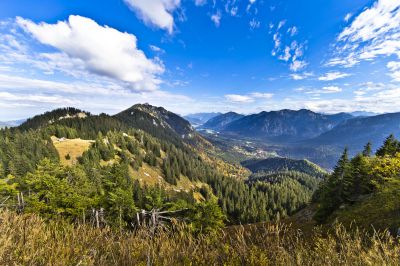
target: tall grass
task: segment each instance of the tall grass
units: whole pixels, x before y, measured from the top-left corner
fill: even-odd
[[[179,225],[171,229],[157,232],[153,237],[147,230],[140,230],[133,232],[117,232],[108,228],[96,229],[86,225],[73,225],[60,221],[46,222],[35,215],[18,215],[9,211],[0,211],[0,265],[160,265],[398,265],[400,261],[400,245],[397,240],[384,232],[371,234],[356,230],[347,231],[343,226],[337,226],[328,234],[323,234],[316,230],[310,235],[304,236],[300,231],[296,231],[282,225],[272,225],[237,227],[212,236],[195,236],[188,234],[185,226]]]

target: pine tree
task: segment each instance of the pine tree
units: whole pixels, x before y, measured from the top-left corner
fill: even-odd
[[[398,152],[400,152],[400,145],[399,141],[396,140],[393,134],[390,135],[390,136],[386,138],[382,147],[377,150],[376,155],[381,157],[388,156],[393,156]]]
[[[364,147],[364,149],[362,153],[362,155],[366,157],[370,157],[372,152],[372,146],[371,142],[368,142]]]

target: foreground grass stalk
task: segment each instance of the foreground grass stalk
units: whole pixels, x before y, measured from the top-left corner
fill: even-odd
[[[73,225],[63,221],[46,222],[35,215],[18,215],[9,211],[0,211],[0,265],[147,265],[150,261],[150,265],[398,265],[400,261],[400,246],[398,241],[385,232],[381,233],[375,232],[371,234],[355,229],[350,231],[339,225],[328,234],[322,234],[317,229],[309,236],[305,236],[300,232],[283,225],[242,226],[212,235],[193,236],[185,225],[178,225],[173,228],[159,231],[152,236],[145,229],[129,232],[104,228],[99,229],[84,225]]]

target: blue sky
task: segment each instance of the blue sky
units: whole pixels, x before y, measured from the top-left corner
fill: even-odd
[[[281,1],[269,0],[132,0],[96,1],[46,0],[2,0],[0,6],[0,120],[25,118],[57,107],[74,106],[96,113],[100,112],[115,113],[136,103],[150,102],[181,114],[213,111],[251,113],[268,110],[309,108],[314,111],[329,113],[360,110],[378,112],[400,112],[400,0],[325,0]]]

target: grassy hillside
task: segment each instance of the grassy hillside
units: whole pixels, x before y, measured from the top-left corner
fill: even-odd
[[[90,146],[95,141],[91,140],[83,140],[79,138],[75,139],[58,138],[54,136],[51,137],[52,142],[58,153],[59,154],[60,162],[65,165],[71,165],[78,162],[78,160],[77,160],[84,152],[88,150]]]

